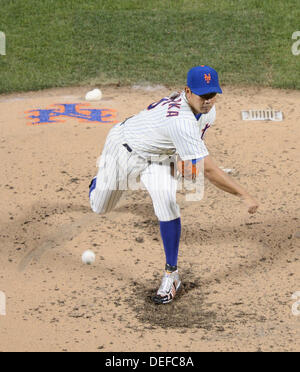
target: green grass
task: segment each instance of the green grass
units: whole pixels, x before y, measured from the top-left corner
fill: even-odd
[[[294,31],[300,30],[300,7],[299,0],[214,0],[208,1],[198,0],[17,0],[0,0],[0,31],[5,32],[7,40],[7,56],[0,56],[0,93],[18,91],[36,90],[44,88],[88,84],[109,84],[114,83],[129,84],[141,82],[157,83],[172,86],[184,84],[187,70],[194,65],[209,64],[218,70],[222,84],[245,84],[285,88],[300,89],[300,56],[294,56],[291,51],[293,42],[292,35]]]

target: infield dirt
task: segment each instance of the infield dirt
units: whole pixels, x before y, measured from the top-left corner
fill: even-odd
[[[1,207],[0,248],[0,289],[6,296],[6,316],[0,315],[0,351],[300,351],[300,315],[292,315],[293,293],[300,291],[300,238],[299,193],[300,91],[226,87],[218,99],[216,124],[206,133],[206,145],[220,167],[234,169],[233,177],[260,201],[260,210],[251,217],[239,200],[206,182],[204,199],[198,203],[187,202],[183,193],[177,193],[182,215],[182,238],[179,259],[183,288],[174,302],[166,306],[156,306],[149,300],[160,283],[165,261],[158,223],[147,191],[128,191],[113,212],[104,216],[94,215],[89,207],[88,184],[97,171],[96,162],[112,124],[81,122],[73,118],[64,118],[65,122],[28,126],[27,111],[48,108],[57,103],[83,103],[88,88],[59,89],[0,97],[0,148],[1,160],[0,203]],[[102,87],[103,99],[90,107],[116,109],[118,122],[138,112],[171,92],[161,86],[156,89],[114,87]],[[241,120],[241,110],[270,108],[284,112],[284,122],[246,122]],[[93,266],[83,266],[80,255],[87,249],[92,249],[98,258]]]

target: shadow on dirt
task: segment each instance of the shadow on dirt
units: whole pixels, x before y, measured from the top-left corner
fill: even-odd
[[[64,203],[59,203],[45,206],[39,203],[35,203],[22,217],[16,218],[11,222],[4,221],[1,225],[1,233],[7,235],[1,235],[5,237],[9,236],[10,240],[14,240],[14,245],[20,253],[24,252],[23,256],[19,264],[19,270],[23,271],[33,259],[37,260],[48,250],[60,246],[73,239],[77,236],[95,221],[97,216],[91,212],[87,206]],[[0,242],[4,239],[0,238]]]

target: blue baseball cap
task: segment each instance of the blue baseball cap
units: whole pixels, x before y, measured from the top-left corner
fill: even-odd
[[[211,67],[206,65],[197,66],[190,69],[187,75],[187,85],[195,95],[204,95],[210,93],[222,93],[219,83],[218,77],[218,73]]]

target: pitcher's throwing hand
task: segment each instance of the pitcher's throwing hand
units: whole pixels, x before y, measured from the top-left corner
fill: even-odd
[[[259,205],[257,201],[253,198],[250,196],[243,198],[243,201],[245,205],[246,205],[248,209],[248,213],[251,214],[252,214],[256,213],[259,207]]]

